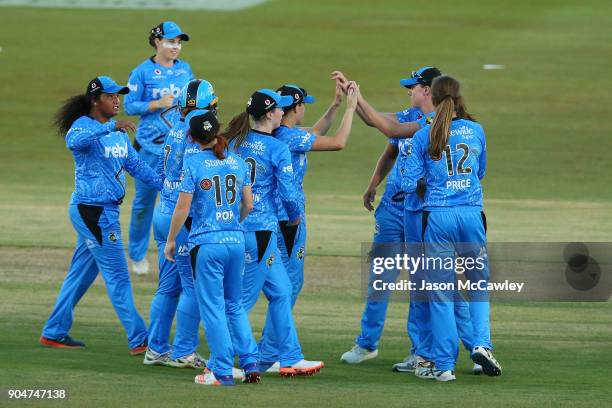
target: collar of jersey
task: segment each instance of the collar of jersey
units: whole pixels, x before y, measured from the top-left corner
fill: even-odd
[[[149,60],[155,65],[157,65],[162,66],[158,64],[157,64],[154,59],[155,55],[154,55],[149,58]],[[174,59],[176,60],[173,60],[173,65],[177,65],[175,64],[178,63],[179,60],[178,59]],[[161,67],[166,68],[168,67],[164,67],[163,66]]]
[[[270,133],[260,131],[253,129],[249,130],[254,133],[255,133],[267,136],[272,136],[272,134]]]

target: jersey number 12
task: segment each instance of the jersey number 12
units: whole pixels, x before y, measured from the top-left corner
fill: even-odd
[[[460,143],[456,145],[456,151],[462,150],[463,152],[462,156],[459,160],[456,167],[456,174],[468,174],[472,172],[472,169],[469,167],[463,167],[465,162],[469,155],[469,146],[464,143]],[[446,158],[448,177],[453,176],[455,173],[454,169],[453,162],[450,145],[446,145],[444,150]]]

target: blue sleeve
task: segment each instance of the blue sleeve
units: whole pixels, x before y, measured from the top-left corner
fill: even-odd
[[[66,145],[68,149],[75,151],[82,150],[86,148],[101,137],[115,130],[115,121],[111,120],[103,124],[99,123],[94,123],[92,126],[82,127],[75,126],[70,128],[66,135]]]
[[[126,115],[143,115],[149,111],[149,102],[144,100],[145,83],[143,77],[141,69],[137,68],[130,74],[128,81],[128,86],[130,91],[126,96],[124,100],[125,108]]]
[[[481,144],[482,146],[482,150],[479,157],[479,166],[478,177],[481,181],[483,179],[486,173],[487,162],[486,151],[486,141],[484,133],[484,131],[483,130],[481,134],[482,136]]]
[[[243,186],[251,186],[252,184],[251,179],[251,175],[249,166],[241,159],[240,159],[242,163],[241,163],[243,170]]]
[[[289,150],[292,152],[308,152],[312,149],[316,136],[309,132],[299,129],[299,131],[291,137],[289,144]]]
[[[133,177],[138,179],[158,190],[161,190],[163,185],[163,181],[159,174],[158,174],[146,163],[140,159],[140,157],[128,140],[128,156],[125,162],[124,166],[128,173]]]
[[[184,163],[183,170],[183,177],[181,183],[179,187],[179,191],[185,193],[193,194],[196,188],[196,184],[193,173],[191,169],[187,163]]]
[[[298,218],[302,215],[300,210],[299,201],[300,201],[298,192],[295,187],[294,180],[294,176],[289,148],[283,144],[278,147],[273,158],[274,168],[274,175],[277,181],[277,186],[279,197],[285,209],[290,220],[294,220]]]
[[[401,183],[403,191],[407,194],[412,193],[416,191],[418,180],[424,176],[424,170],[425,154],[427,154],[426,145],[425,141],[429,140],[422,135],[428,136],[427,132],[420,131],[413,137],[412,147],[412,151],[408,158],[402,177]]]
[[[164,150],[163,154],[159,155],[154,169],[157,174],[163,179],[167,178],[166,177],[165,171],[165,167],[167,159],[168,154],[166,148],[167,144],[164,144]]]
[[[388,142],[389,144],[397,147],[399,143],[400,138],[388,138]]]
[[[396,118],[400,124],[401,123],[410,122],[411,120],[411,116],[410,118],[411,113],[410,112],[410,108],[407,109],[403,111],[397,112],[396,113]]]

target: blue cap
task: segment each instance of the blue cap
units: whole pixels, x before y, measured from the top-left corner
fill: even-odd
[[[88,95],[98,95],[101,93],[106,93],[111,94],[116,93],[121,94],[125,94],[129,93],[129,88],[125,86],[118,85],[113,79],[107,76],[99,76],[90,81],[87,88],[86,93]]]
[[[188,82],[182,89],[179,98],[179,106],[182,108],[193,107],[201,109],[208,108],[218,102],[218,97],[215,95],[212,84],[205,80],[201,79],[195,79]]]
[[[293,101],[292,105],[296,105],[300,103],[306,103],[311,104],[315,102],[315,96],[309,95],[305,89],[293,84],[286,84],[279,88],[277,92],[284,96],[286,95],[292,97]]]
[[[189,41],[190,37],[185,33],[181,29],[177,23],[170,21],[164,21],[152,29],[151,32],[155,37],[166,39],[171,39],[179,37],[184,41]]]
[[[437,77],[443,75],[438,68],[432,67],[423,67],[416,71],[413,71],[410,78],[405,78],[400,80],[400,84],[405,87],[411,87],[418,84],[425,86],[431,86],[433,79]]]
[[[293,98],[290,96],[282,96],[270,89],[260,89],[251,95],[251,96],[247,103],[246,111],[256,118],[258,118],[275,108],[284,108],[293,105]]]

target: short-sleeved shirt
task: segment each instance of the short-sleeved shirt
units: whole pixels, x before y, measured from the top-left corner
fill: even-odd
[[[179,188],[180,192],[193,194],[191,209],[192,223],[189,240],[191,246],[209,243],[225,244],[244,243],[244,231],[240,221],[240,204],[242,200],[242,187],[250,184],[250,175],[247,166],[243,160],[235,154],[226,151],[226,158],[220,161],[211,150],[204,150],[185,158],[183,166],[183,179]]]

